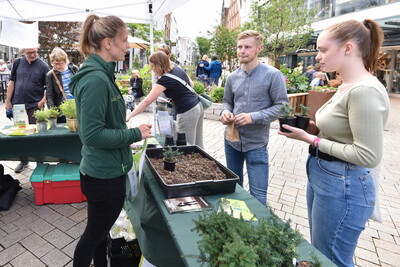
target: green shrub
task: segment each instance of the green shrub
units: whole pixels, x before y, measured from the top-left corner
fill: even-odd
[[[122,95],[124,95],[128,94],[129,88],[127,87],[120,87],[120,91]]]
[[[212,88],[212,89],[210,93],[210,97],[211,96],[214,103],[223,103],[224,89],[224,87],[216,87]]]
[[[151,69],[150,65],[145,65],[144,67],[139,70],[140,74],[140,76],[143,80],[142,88],[145,95],[148,95],[152,88],[152,78]]]
[[[194,91],[198,94],[204,93],[205,91],[204,85],[201,83],[197,81],[194,81],[194,85],[193,87]]]
[[[195,222],[195,228],[191,230],[198,232],[202,238],[198,243],[200,254],[198,262],[206,263],[210,266],[268,266],[273,267],[292,266],[292,260],[294,257],[298,258],[297,246],[301,243],[301,235],[296,231],[290,228],[290,222],[283,223],[270,210],[270,216],[266,218],[262,218],[257,224],[244,221],[243,218],[237,219],[225,212],[214,212],[210,213],[205,213],[199,216],[199,220]]]
[[[76,119],[76,106],[75,99],[71,99],[67,101],[64,101],[59,107],[61,111],[61,112],[66,118],[71,119]]]
[[[280,69],[281,73],[282,72],[286,79],[285,79],[287,91],[288,94],[293,93],[309,92],[310,88],[308,78],[300,72],[300,70],[296,68],[292,70],[292,69],[285,67],[287,66],[282,66]]]

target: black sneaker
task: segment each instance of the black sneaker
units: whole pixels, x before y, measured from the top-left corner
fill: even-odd
[[[21,161],[17,166],[14,171],[16,172],[14,173],[20,173],[28,166],[28,162]]]

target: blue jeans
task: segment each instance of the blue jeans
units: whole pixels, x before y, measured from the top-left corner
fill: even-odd
[[[307,194],[307,202],[311,239],[311,243],[338,266],[354,266],[353,258],[359,236],[365,228],[365,224],[373,211],[375,202],[375,186],[371,175],[368,168],[345,162],[335,161],[328,161],[311,156],[308,157],[307,164],[307,173],[308,177]]]
[[[225,152],[227,167],[239,176],[239,185],[243,187],[243,169],[244,161],[246,161],[246,166],[248,174],[250,193],[252,195],[260,202],[264,205],[266,205],[267,198],[268,178],[269,173],[268,154],[267,146],[266,145],[260,148],[245,152],[241,152],[234,149],[225,139]]]
[[[218,86],[219,80],[219,78],[210,78],[210,85],[211,87],[214,83],[217,87]]]

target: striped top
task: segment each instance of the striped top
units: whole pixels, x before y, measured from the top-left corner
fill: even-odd
[[[63,89],[67,98],[68,99],[72,99],[74,98],[69,89],[68,84],[70,83],[72,74],[69,68],[67,68],[67,69],[61,72],[62,79]]]

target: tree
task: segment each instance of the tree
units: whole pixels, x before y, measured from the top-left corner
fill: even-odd
[[[260,1],[253,1],[250,22],[244,25],[244,29],[253,29],[258,31],[265,37],[264,42],[264,49],[272,58],[275,62],[277,68],[279,64],[278,60],[280,56],[285,55],[293,51],[299,47],[306,45],[310,38],[313,31],[310,24],[314,21],[315,10],[305,9],[303,0],[270,0],[260,4]]]
[[[127,25],[129,29],[132,36],[135,37],[142,39],[146,41],[150,41],[150,25],[148,24],[131,23],[127,23]],[[162,33],[164,32],[154,29],[153,32],[154,40],[155,42],[159,42],[161,41],[164,34]]]
[[[232,70],[232,61],[236,58],[237,54],[236,49],[237,45],[237,41],[238,29],[230,31],[227,27],[223,26],[218,26],[215,28],[215,32],[211,39],[212,46],[212,50],[216,53],[221,62],[228,61],[229,69]]]
[[[71,53],[78,54],[77,50],[77,46],[79,38],[81,23],[79,22],[47,22],[39,21],[39,34],[40,52],[46,55],[50,54],[54,47],[59,47],[65,51],[69,54]]]
[[[202,57],[204,55],[209,55],[211,46],[211,40],[206,38],[207,37],[196,37],[196,39],[197,45],[198,43],[200,57]]]

